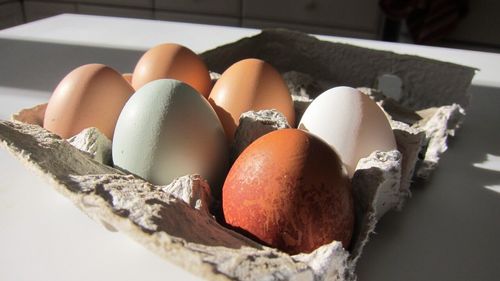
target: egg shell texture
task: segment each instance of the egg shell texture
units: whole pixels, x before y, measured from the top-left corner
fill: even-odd
[[[172,43],[166,43],[154,47],[148,50],[139,60],[134,70],[132,78],[132,85],[137,90],[147,83],[159,79],[168,78],[182,81],[190,85],[206,98],[209,95],[212,85],[208,69],[206,65],[197,54],[184,46]]]
[[[296,129],[283,129],[266,134],[251,144],[237,159],[230,170],[223,187],[223,212],[226,223],[235,229],[266,244],[291,254],[310,252],[322,245],[337,240],[342,242],[344,247],[348,247],[351,239],[354,221],[353,200],[349,181],[338,156],[328,145],[318,138],[304,131]]]
[[[84,129],[91,127],[96,127],[110,139],[112,139],[116,123],[119,115],[126,102],[134,92],[134,90],[120,73],[109,67],[101,64],[88,64],[76,68],[63,78],[56,88],[51,97],[45,112],[43,126],[50,131],[64,138],[69,138],[77,134]]]
[[[210,183],[214,196],[220,195],[220,188],[224,174],[227,170],[228,155],[227,146],[223,130],[219,120],[207,100],[200,95],[190,86],[177,80],[169,79],[161,79],[150,82],[137,91],[125,106],[118,120],[112,151],[113,160],[115,165],[139,176],[154,184],[165,185],[178,177],[189,174],[199,174]]]
[[[252,58],[242,60],[235,63],[225,70],[214,86],[209,96],[209,100],[217,113],[222,123],[227,136],[228,140],[232,141],[242,113],[252,110],[255,111],[267,109],[275,109],[284,114],[291,126],[295,126],[295,113],[292,99],[285,83],[279,72],[269,64],[261,60]]]
[[[308,131],[320,137],[336,150],[346,167],[351,178],[353,174],[360,159],[368,156],[373,152],[377,150],[386,151],[397,149],[395,138],[388,119],[380,107],[366,95],[356,89],[344,86],[330,89],[318,96],[309,106],[304,113],[298,127]]]

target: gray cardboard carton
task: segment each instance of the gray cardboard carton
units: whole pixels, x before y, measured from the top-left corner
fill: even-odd
[[[211,71],[221,73],[230,65],[238,60],[251,57],[263,59],[275,67],[283,74],[293,95],[297,112],[301,114],[313,98],[330,87],[342,85],[358,87],[381,105],[388,115],[397,140],[398,150],[386,152],[377,151],[360,161],[352,182],[356,205],[356,227],[352,245],[346,250],[337,240],[322,246],[312,252],[292,256],[257,243],[220,225],[208,211],[213,201],[206,181],[197,175],[188,175],[177,179],[167,186],[155,186],[135,176],[126,174],[109,166],[109,142],[95,129],[85,130],[72,140],[63,140],[40,127],[43,120],[44,105],[24,110],[13,116],[14,121],[0,121],[0,139],[3,147],[10,151],[29,167],[39,172],[49,180],[57,191],[63,194],[90,217],[110,230],[122,232],[164,258],[208,280],[356,280],[355,265],[377,222],[386,212],[394,208],[402,208],[411,191],[410,184],[413,177],[427,177],[436,166],[440,156],[446,149],[447,138],[453,135],[464,117],[469,98],[468,91],[475,69],[459,65],[411,56],[322,41],[302,33],[283,30],[267,30],[259,34],[200,54]],[[388,74],[400,78],[401,90],[397,97],[388,97],[376,89],[380,84],[380,76]],[[278,116],[272,112],[246,114],[248,128],[241,135],[255,137],[251,128],[258,128],[263,116]]]

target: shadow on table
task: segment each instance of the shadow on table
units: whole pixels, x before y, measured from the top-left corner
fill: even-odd
[[[401,212],[390,212],[379,223],[358,264],[357,271],[360,281],[394,280],[496,280],[500,275],[500,267],[498,267],[498,250],[500,246],[500,194],[485,187],[500,185],[500,169],[488,169],[478,168],[474,164],[486,162],[488,155],[499,156],[500,152],[500,89],[474,86],[470,89],[473,94],[470,106],[463,126],[449,144],[449,149],[443,156],[437,169],[427,182],[416,182],[412,187],[413,195]]]
[[[99,63],[107,65],[123,73],[128,72],[132,72],[138,60],[143,53],[142,51],[132,50],[117,49],[102,47],[83,46],[42,42],[7,39],[0,38],[0,86],[47,91],[52,92],[65,75],[75,68],[84,64],[93,63]]]

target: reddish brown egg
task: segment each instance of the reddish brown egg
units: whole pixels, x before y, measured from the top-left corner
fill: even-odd
[[[150,81],[166,78],[179,80],[191,86],[205,97],[208,97],[212,84],[207,67],[200,57],[188,48],[177,44],[169,43],[156,46],[147,51],[139,60],[134,70],[132,78],[132,86],[137,90]]]
[[[292,99],[287,87],[279,72],[269,64],[259,59],[246,59],[237,62],[228,68],[221,76],[214,86],[210,94],[209,99],[223,125],[227,137],[229,141],[233,140],[235,131],[239,123],[240,114],[252,110],[275,109],[284,114],[287,119],[289,124],[293,127],[295,123],[295,113]]]
[[[45,112],[43,125],[46,129],[55,133],[64,138],[68,138],[77,134],[84,129],[90,127],[96,127],[110,139],[112,139],[116,123],[120,113],[125,104],[134,91],[130,84],[124,79],[120,73],[109,67],[101,64],[88,64],[79,67],[70,72],[58,85],[51,97]]]
[[[296,129],[285,129],[272,132],[259,138],[243,151],[231,168],[223,187],[223,212],[226,223],[238,231],[266,244],[291,254],[310,252],[322,245],[336,240],[342,242],[345,248],[349,246],[353,230],[354,220],[354,209],[349,179],[336,152],[327,144],[310,133]]]

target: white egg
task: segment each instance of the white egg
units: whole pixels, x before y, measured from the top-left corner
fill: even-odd
[[[166,185],[176,178],[188,174],[199,174],[209,181],[214,196],[218,196],[228,163],[228,155],[225,135],[221,124],[215,112],[206,99],[190,86],[177,80],[169,79],[160,79],[148,83],[139,89],[128,101],[119,116],[114,135],[112,153],[114,165],[139,176],[155,184]]]
[[[299,124],[299,128],[310,132],[320,137],[336,150],[340,156],[347,169],[349,176],[352,177],[359,159],[366,157],[376,150],[385,151],[393,150],[397,148],[395,138],[388,119],[380,107],[372,100],[367,96],[356,89],[349,87],[336,87],[326,91],[317,97],[309,106],[305,112]]]

